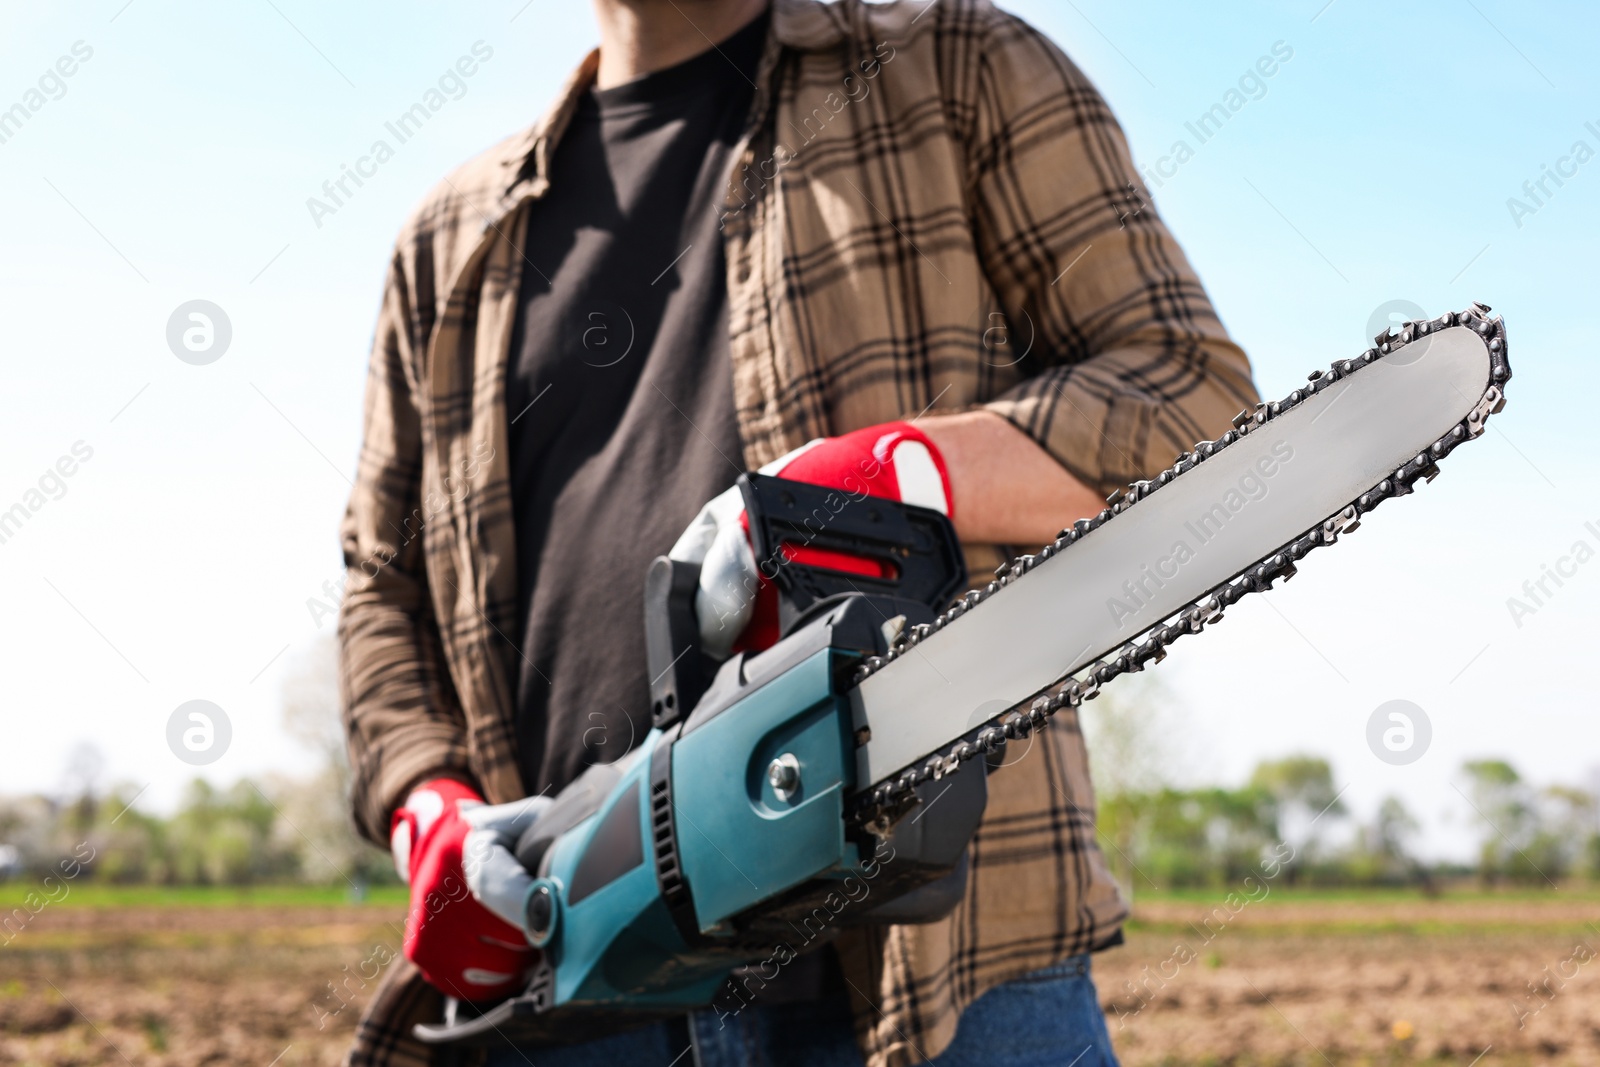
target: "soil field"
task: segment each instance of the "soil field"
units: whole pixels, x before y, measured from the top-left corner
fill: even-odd
[[[1126,944],[1096,957],[1096,977],[1115,1043],[1126,1067],[1203,1064],[1343,1066],[1347,1064],[1600,1064],[1600,898],[1591,893],[1494,896],[1461,893],[1430,901],[1401,895],[1308,895],[1279,891],[1259,901],[1201,895],[1138,900]],[[127,894],[84,889],[45,907],[0,947],[0,1064],[273,1065],[337,1064],[377,972],[398,950],[403,901],[391,893],[360,906],[340,902],[337,894],[296,891],[168,896],[148,890]]]
[[[1097,958],[1096,978],[1118,1053],[1126,1067],[1165,1064],[1384,1064],[1410,1062],[1469,1064],[1600,1064],[1600,902],[1591,897],[1413,899],[1350,897],[1304,901],[1282,892],[1256,904],[1221,899],[1137,904],[1127,944]]]

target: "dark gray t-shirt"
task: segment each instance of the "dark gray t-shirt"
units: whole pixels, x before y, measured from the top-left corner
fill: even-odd
[[[518,687],[518,737],[524,780],[530,792],[557,791],[590,764],[615,760],[646,735],[650,722],[642,611],[643,582],[649,561],[667,551],[704,502],[731,484],[743,468],[728,355],[725,264],[718,222],[731,155],[749,111],[767,20],[764,16],[728,40],[687,62],[618,87],[588,94],[553,153],[549,194],[532,206],[507,385],[511,480],[518,549],[521,670]]]

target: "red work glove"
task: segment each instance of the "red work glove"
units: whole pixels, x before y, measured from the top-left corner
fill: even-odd
[[[779,637],[776,593],[754,558],[741,492],[734,486],[707,504],[669,552],[672,559],[701,564],[700,587],[695,598],[703,650],[715,659],[722,660],[735,651],[765,649]],[[933,509],[953,517],[954,505],[944,459],[926,435],[907,422],[888,422],[837,437],[816,439],[761,468],[759,473],[834,488],[857,498],[870,495]],[[874,562],[845,554],[800,546],[785,547],[785,555],[794,562],[860,574],[880,574]]]
[[[411,895],[403,946],[404,953],[428,982],[446,994],[468,1001],[490,1000],[519,991],[536,955],[521,930],[487,910],[471,893],[463,866],[463,842],[472,828],[463,813],[484,806],[481,796],[453,778],[428,781],[410,794],[404,806],[395,812],[391,825],[391,847],[397,870],[410,886]]]

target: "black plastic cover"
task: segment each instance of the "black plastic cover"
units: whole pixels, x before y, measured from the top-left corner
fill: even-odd
[[[646,575],[644,607],[647,668],[650,681],[653,726],[664,729],[679,721],[699,701],[717,666],[701,652],[695,601],[701,566],[660,556],[653,561]]]
[[[838,594],[865,593],[918,602],[937,615],[966,585],[966,570],[958,539],[948,518],[937,511],[876,497],[855,495],[846,491],[757,474],[745,474],[738,479],[749,519],[751,539],[760,572],[779,587],[780,625],[785,635],[813,603]],[[883,576],[869,576],[796,563],[784,549],[789,546],[826,550],[877,561]]]

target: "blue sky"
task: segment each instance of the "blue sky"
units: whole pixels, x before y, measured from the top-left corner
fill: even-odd
[[[166,749],[167,716],[187,699],[214,700],[233,721],[232,748],[203,772],[219,780],[295,766],[307,757],[283,732],[277,708],[283,675],[332,625],[306,607],[340,571],[335,532],[356,455],[364,362],[388,247],[408,208],[449,168],[535,118],[596,34],[587,4],[516,0],[459,5],[248,0],[231,4],[98,0],[74,5],[8,5],[0,55],[0,110],[44,84],[45,103],[0,145],[6,238],[0,244],[0,308],[9,341],[0,368],[0,507],[17,501],[79,441],[92,452],[0,554],[0,637],[9,701],[0,790],[51,788],[73,743],[97,742],[117,777],[152,785],[142,804],[165,805],[192,772]],[[1401,5],[1352,0],[1210,5],[1041,0],[1008,6],[1050,33],[1100,86],[1123,122],[1155,198],[1253,362],[1264,394],[1285,394],[1311,369],[1360,351],[1375,309],[1405,299],[1433,313],[1480,299],[1506,314],[1516,378],[1496,427],[1415,499],[1384,509],[1339,551],[1311,560],[1296,580],[1162,666],[1195,777],[1238,781],[1259,757],[1306,749],[1328,755],[1358,812],[1394,791],[1429,820],[1437,849],[1460,852],[1470,811],[1454,787],[1462,758],[1504,753],[1535,781],[1578,780],[1596,763],[1594,612],[1600,562],[1585,567],[1518,627],[1505,601],[1600,523],[1595,468],[1581,442],[1594,389],[1593,268],[1600,213],[1600,158],[1576,163],[1575,142],[1600,152],[1600,78],[1587,52],[1600,29],[1593,6],[1456,0]],[[448,85],[454,98],[332,214],[314,221],[306,204],[477,45],[475,72]],[[1407,768],[1380,764],[1363,740],[1371,710],[1396,697],[1416,701],[1433,720],[1432,749]],[[219,304],[233,325],[229,351],[205,367],[179,362],[165,343],[169,315],[193,298]],[[1187,127],[1244,79],[1245,104],[1204,144]],[[1522,187],[1558,165],[1568,175],[1531,201]],[[1247,76],[1278,49],[1271,77]]]

